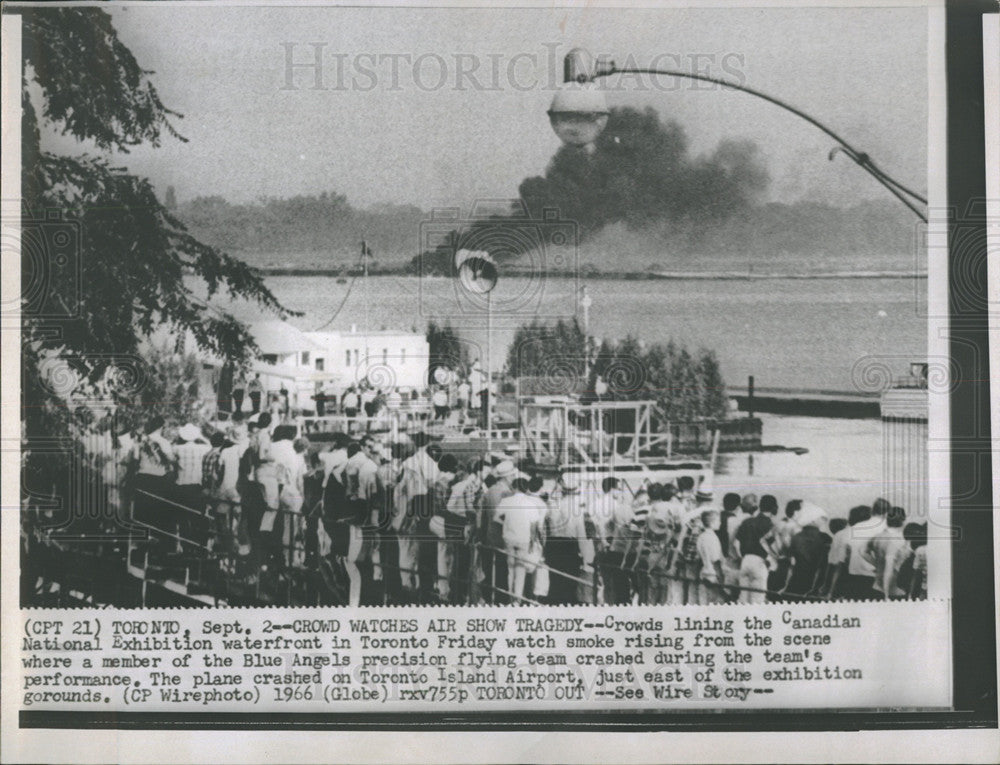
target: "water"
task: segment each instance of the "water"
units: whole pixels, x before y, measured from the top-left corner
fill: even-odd
[[[926,356],[926,280],[898,278],[832,278],[808,279],[633,281],[595,279],[586,283],[593,303],[589,310],[589,334],[610,340],[632,334],[647,342],[662,342],[672,338],[693,348],[712,348],[719,358],[724,379],[733,386],[744,386],[748,375],[755,375],[756,386],[855,391],[861,367],[885,359],[897,375],[907,372],[908,362]],[[470,347],[472,357],[485,358],[485,302],[462,295],[451,280],[440,278],[370,276],[366,289],[362,279],[348,279],[345,285],[330,277],[267,277],[267,283],[283,304],[306,315],[292,322],[303,329],[317,329],[341,309],[328,328],[347,330],[355,323],[361,331],[367,314],[369,328],[424,329],[429,319],[450,320]],[[551,318],[581,316],[576,280],[511,278],[500,282],[493,296],[493,366],[500,370],[515,328],[535,315]],[[236,313],[248,320],[259,318],[258,314],[241,306]]]
[[[633,281],[591,279],[587,284],[592,301],[588,316],[591,335],[618,339],[631,333],[648,342],[663,342],[671,338],[693,347],[713,348],[719,358],[724,379],[731,385],[744,385],[748,375],[755,375],[757,386],[856,391],[859,369],[874,359],[887,362],[897,375],[906,372],[909,361],[926,356],[926,280],[895,278],[832,278],[810,279]],[[852,420],[764,415],[764,443],[809,449],[807,453],[773,452],[721,456],[716,479],[716,498],[729,491],[775,494],[782,506],[791,498],[808,499],[827,509],[832,517],[845,516],[850,506],[869,503],[882,493],[882,428],[878,420]],[[454,282],[441,278],[371,277],[365,286],[360,278],[341,284],[329,277],[268,277],[267,283],[283,304],[306,315],[292,321],[302,329],[315,329],[329,321],[329,328],[346,330],[356,323],[361,330],[367,317],[370,328],[425,328],[428,319],[449,320],[471,347],[471,357],[485,358],[485,306],[457,291]],[[580,316],[578,282],[565,279],[548,281],[516,278],[501,280],[494,295],[493,367],[500,369],[515,328],[537,314],[554,318]],[[260,318],[258,313],[238,305],[235,313],[248,321]]]
[[[801,455],[790,452],[767,452],[751,454],[724,454],[719,456],[715,481],[716,498],[720,500],[724,492],[774,494],[783,510],[786,501],[794,498],[809,500],[826,509],[831,517],[846,517],[850,506],[870,503],[883,493],[882,431],[880,420],[839,419],[769,415],[760,415],[763,422],[764,444],[805,447],[810,451]]]

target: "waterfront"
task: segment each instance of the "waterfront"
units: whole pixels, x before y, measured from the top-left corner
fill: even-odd
[[[663,342],[672,338],[693,348],[704,345],[717,352],[725,381],[736,388],[752,373],[758,386],[856,391],[851,371],[867,357],[883,357],[896,374],[905,374],[909,362],[926,356],[926,280],[901,278],[748,279],[633,281],[602,279],[586,283],[591,296],[590,329],[595,337],[620,338],[631,332],[648,342]],[[855,420],[763,414],[763,444],[808,449],[805,454],[783,451],[720,455],[716,480],[717,497],[726,491],[772,493],[782,502],[799,496],[826,507],[832,516],[844,516],[852,505],[870,503],[882,490],[882,429],[878,419]],[[329,328],[348,330],[354,323],[360,332],[367,312],[371,328],[421,329],[429,319],[449,320],[473,346],[472,356],[485,346],[484,321],[458,299],[453,282],[445,279],[388,276],[370,277],[366,287],[359,278],[339,285],[334,277],[269,276],[266,283],[287,307],[305,314],[291,321],[302,329],[315,329],[339,310]],[[501,282],[498,306],[529,302],[543,316],[573,316],[575,281],[567,279],[545,281],[516,278]],[[500,314],[494,325],[494,366],[500,369],[515,326],[532,318],[530,312]],[[238,305],[236,313],[250,321],[253,315]]]
[[[905,374],[909,361],[926,357],[926,280],[910,278],[722,279],[626,281],[603,279],[586,282],[593,303],[590,309],[590,334],[603,338],[622,338],[631,333],[648,342],[679,341],[693,349],[703,345],[717,352],[725,382],[733,386],[745,386],[747,375],[755,375],[757,386],[852,391],[858,390],[852,370],[874,356],[888,364],[895,374]],[[463,299],[450,279],[395,276],[370,277],[366,286],[359,277],[339,284],[334,277],[270,276],[265,282],[287,307],[305,314],[291,321],[302,329],[316,329],[340,309],[328,328],[346,330],[354,323],[362,332],[366,314],[370,328],[423,329],[429,319],[450,320],[470,345],[473,356],[485,356],[485,323],[480,310]],[[566,318],[576,313],[575,280],[513,278],[500,281],[494,301],[494,367],[500,369],[515,327],[535,315]],[[251,321],[260,317],[253,309],[237,305],[237,316]]]

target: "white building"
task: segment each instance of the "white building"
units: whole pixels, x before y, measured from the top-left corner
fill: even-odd
[[[249,376],[259,375],[262,387],[267,394],[288,390],[291,409],[303,412],[315,411],[314,395],[322,388],[339,395],[349,387],[365,381],[385,391],[392,388],[421,389],[426,387],[429,358],[429,346],[424,335],[417,332],[386,330],[359,332],[355,326],[348,332],[305,332],[282,320],[266,320],[249,325],[249,330],[260,350],[261,358],[250,364]],[[220,383],[221,360],[201,351],[203,363],[203,391],[217,391]],[[194,337],[188,331],[181,337],[164,325],[150,340],[156,344],[169,344],[182,348],[195,349]]]
[[[311,342],[320,349],[314,352],[313,364],[316,370],[334,375],[342,389],[366,380],[375,387],[384,389],[395,388],[420,389],[426,387],[429,362],[429,346],[423,333],[395,330],[359,331],[355,325],[349,332],[330,331],[304,333]]]

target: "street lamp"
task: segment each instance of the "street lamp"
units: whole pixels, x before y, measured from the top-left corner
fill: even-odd
[[[592,152],[595,140],[607,124],[608,110],[602,93],[594,88],[593,83],[598,79],[616,74],[648,74],[683,78],[711,82],[723,87],[744,92],[767,101],[788,111],[815,126],[835,141],[838,145],[828,154],[831,162],[841,151],[895,196],[926,224],[928,218],[915,206],[914,201],[926,206],[927,199],[898,182],[878,167],[867,153],[858,150],[819,120],[775,97],[735,82],[678,70],[630,67],[618,68],[610,57],[600,56],[595,60],[584,50],[575,47],[566,55],[564,61],[564,89],[557,92],[548,113],[554,131],[565,144]]]
[[[459,280],[464,289],[472,294],[485,295],[487,312],[486,379],[486,405],[487,455],[492,451],[492,373],[491,358],[492,336],[492,315],[491,294],[498,281],[498,266],[487,251],[478,251],[460,250],[456,253],[455,260]]]
[[[583,285],[580,305],[583,310],[584,354],[585,352],[585,382],[589,382],[590,368],[590,356],[591,352],[589,330],[589,310],[592,304],[592,300],[589,294],[587,287]]]

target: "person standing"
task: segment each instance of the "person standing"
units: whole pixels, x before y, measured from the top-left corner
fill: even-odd
[[[828,597],[855,600],[872,600],[875,571],[874,565],[864,558],[861,552],[871,538],[868,531],[874,527],[871,523],[871,506],[860,505],[851,508],[848,517],[848,526],[834,536],[829,557],[829,562],[832,572]]]
[[[467,601],[472,577],[472,565],[471,544],[473,540],[469,531],[475,528],[479,504],[483,488],[481,475],[483,466],[482,460],[475,459],[470,462],[465,471],[459,471],[453,484],[444,515],[444,542],[439,544],[439,571],[443,568],[448,577],[448,599],[453,604],[463,604]],[[440,556],[444,544],[443,567]]]
[[[604,586],[604,603],[609,604],[624,604],[629,602],[631,598],[629,573],[623,569],[624,561],[624,544],[613,544],[617,536],[621,536],[632,521],[632,512],[619,479],[610,475],[602,480],[602,496],[598,503],[597,529],[600,540],[600,548],[597,554]]]
[[[502,523],[502,532],[508,567],[508,590],[515,603],[520,603],[525,595],[525,583],[528,574],[533,574],[541,557],[544,542],[542,529],[546,513],[545,503],[534,493],[541,489],[541,478],[529,480],[518,478],[512,483],[513,493],[500,501],[496,510],[496,516]]]
[[[208,502],[213,521],[213,534],[209,540],[209,550],[226,555],[232,552],[232,530],[230,522],[231,514],[222,497],[222,488],[225,482],[226,465],[223,459],[222,453],[229,443],[222,432],[214,432],[210,440],[210,449],[202,459],[202,490]]]
[[[354,386],[350,386],[344,394],[341,400],[341,411],[347,418],[352,419],[357,417],[360,399]]]
[[[348,459],[343,471],[346,503],[349,509],[347,520],[348,530],[347,552],[344,557],[345,565],[350,581],[349,605],[372,604],[376,601],[374,590],[374,529],[371,520],[378,493],[377,477],[378,467],[372,458],[374,440],[367,436],[361,443],[353,442],[348,447]]]
[[[826,513],[813,504],[803,503],[796,514],[796,522],[801,528],[792,538],[788,549],[789,565],[788,578],[779,589],[786,595],[797,596],[805,596],[819,589],[822,583],[832,538],[823,530],[827,525]]]
[[[504,548],[502,519],[497,518],[497,511],[501,500],[514,493],[513,482],[517,472],[512,460],[503,460],[493,470],[494,483],[486,488],[482,500],[482,511],[480,515],[480,530],[479,537],[483,546],[482,553],[482,561],[486,592],[486,602],[490,604],[506,604],[508,600],[506,595],[496,591],[496,588],[504,588],[508,581],[508,563]]]
[[[447,530],[446,517],[453,486],[460,478],[458,459],[452,454],[443,454],[438,461],[439,475],[432,487],[428,538],[421,551],[423,557],[422,569],[433,582],[432,588],[425,593],[429,598],[435,594],[439,602],[448,602],[450,595],[450,584],[453,555],[447,539]],[[431,553],[433,556],[433,567],[429,566]]]
[[[387,446],[383,445],[376,450],[377,457],[373,457],[378,465],[376,473],[377,493],[375,504],[377,515],[376,521],[378,540],[379,568],[384,585],[385,604],[396,604],[402,600],[402,581],[399,569],[399,541],[396,530],[392,524],[395,513],[393,502],[393,495],[397,470],[394,466],[400,458],[402,444],[395,442]]]
[[[173,447],[164,436],[165,421],[161,415],[154,415],[145,424],[143,436],[136,442],[133,460],[136,465],[134,508],[134,516],[136,520],[174,534],[177,525],[174,511],[164,502],[173,485],[173,479],[176,473],[176,459]]]
[[[432,399],[434,410],[434,420],[443,422],[446,421],[449,413],[448,398],[448,394],[444,386],[437,386],[433,394]]]
[[[673,495],[673,487],[669,485],[652,484],[649,488],[650,508],[641,543],[641,559],[647,585],[645,594],[639,601],[649,605],[665,605],[669,603],[670,587],[670,571],[674,549],[671,543],[677,527],[670,515],[670,506],[668,501]]]
[[[281,525],[283,557],[286,566],[301,567],[305,560],[305,519],[302,513],[305,493],[305,481],[308,470],[305,455],[308,443],[305,439],[295,437],[295,431],[290,425],[288,430],[275,430],[275,439],[272,445],[272,455],[276,464],[279,488],[279,508],[281,512]]]
[[[421,557],[421,537],[428,533],[428,528],[432,487],[439,474],[437,463],[441,455],[440,447],[432,443],[425,433],[419,432],[411,436],[417,451],[402,463],[393,498],[394,514],[392,524],[399,538],[399,561],[403,588],[411,599],[417,599],[420,592],[426,593],[428,587],[433,587],[433,582],[421,582],[419,572]]]
[[[724,591],[725,579],[722,565],[723,559],[721,545],[717,534],[721,520],[720,513],[712,508],[701,512],[701,520],[704,529],[698,537],[697,546],[700,565],[699,575],[700,583],[698,604],[707,605],[725,602]]]
[[[544,558],[550,569],[550,578],[548,602],[554,605],[578,605],[579,583],[573,577],[579,579],[591,572],[594,558],[593,542],[588,538],[584,517],[585,508],[580,491],[579,477],[572,473],[563,473],[559,480],[560,495],[551,505],[547,513]]]
[[[234,371],[232,386],[232,393],[233,413],[242,413],[246,386],[246,375],[244,370],[241,368]]]
[[[766,540],[773,527],[773,516],[777,508],[777,503],[762,500],[759,509],[752,515],[741,523],[731,544],[735,544],[737,553],[740,557],[739,584],[739,603],[758,604],[766,602],[769,570],[768,561],[772,554]]]
[[[373,386],[366,384],[361,392],[359,400],[361,408],[366,418],[366,429],[370,429],[371,421],[376,416],[378,407],[377,403],[378,393]]]
[[[251,553],[250,528],[247,515],[243,512],[241,491],[244,487],[241,476],[244,455],[249,446],[249,431],[242,414],[234,415],[226,434],[226,444],[222,446],[221,457],[224,466],[222,482],[218,491],[221,503],[218,513],[224,512],[229,522],[229,536],[235,539],[234,547],[239,556],[246,557]]]
[[[264,412],[257,416],[255,432],[251,439],[251,447],[255,452],[255,479],[261,486],[267,507],[271,510],[278,510],[278,486],[276,465],[271,451],[272,441],[271,427],[272,419],[270,413]]]
[[[679,491],[676,498],[685,509],[682,518],[682,529],[678,535],[677,552],[672,573],[674,580],[681,584],[681,593],[677,604],[698,604],[701,593],[699,577],[702,566],[702,561],[698,546],[698,540],[705,529],[702,517],[702,510],[696,506],[690,492],[693,482],[688,483],[689,476],[681,476],[678,480]]]
[[[209,529],[207,507],[202,485],[202,461],[211,448],[205,440],[200,428],[191,423],[187,423],[178,430],[178,439],[174,449],[178,467],[176,492],[180,503],[189,510],[179,510],[180,523],[179,527],[180,535],[186,540],[202,545],[207,544]]]
[[[251,402],[252,414],[258,414],[261,410],[261,400],[263,390],[259,373],[256,373],[247,386],[247,391]]]
[[[875,573],[873,587],[877,599],[900,599],[906,595],[900,588],[891,589],[890,584],[897,576],[893,569],[897,559],[901,565],[903,558],[899,552],[906,549],[909,545],[902,532],[906,516],[904,508],[892,506],[885,515],[885,529],[869,541],[865,549],[866,559],[873,562]]]
[[[464,420],[468,410],[470,401],[471,387],[467,379],[464,379],[458,384],[456,393],[457,405],[463,419]]]
[[[774,527],[767,537],[769,548],[774,554],[774,568],[770,571],[768,581],[768,589],[774,592],[783,590],[790,575],[791,563],[791,544],[794,537],[802,528],[798,515],[804,503],[799,499],[793,499],[786,503],[785,513],[784,517],[776,521]],[[765,495],[761,500],[761,508],[765,507],[765,498],[769,502],[775,499],[770,495]]]

